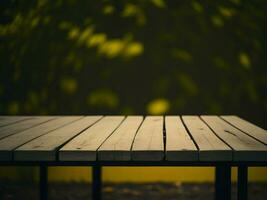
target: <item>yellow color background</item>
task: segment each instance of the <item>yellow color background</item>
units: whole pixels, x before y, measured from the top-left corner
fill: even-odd
[[[214,181],[214,167],[103,167],[103,181],[112,182],[180,182],[210,182]],[[92,177],[91,174],[91,167],[49,167],[49,181],[60,181],[67,182],[71,181],[78,182],[90,182]],[[34,180],[38,180],[38,167],[0,167],[0,180],[27,180],[33,178]],[[249,181],[260,182],[267,181],[267,167],[249,167]],[[236,182],[237,176],[237,171],[236,167],[232,167],[232,180]],[[21,173],[23,170],[23,176]]]

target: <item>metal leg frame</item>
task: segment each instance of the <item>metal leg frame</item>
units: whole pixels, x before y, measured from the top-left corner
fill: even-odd
[[[101,178],[102,172],[101,166],[93,166],[93,173],[92,190],[92,199],[95,200],[101,200],[101,194],[102,182]]]
[[[218,165],[216,166],[215,179],[215,200],[231,200],[231,166],[221,164],[223,165]]]
[[[247,200],[248,198],[248,167],[245,165],[240,165],[242,166],[238,166],[238,180],[237,187],[238,185],[237,191],[238,189],[237,193],[237,197],[238,195],[237,199],[240,200]]]
[[[216,166],[215,181],[215,199],[218,200],[231,200],[231,166],[227,165],[218,165]],[[238,200],[248,200],[247,195],[248,173],[248,167],[244,165],[240,166],[238,166]],[[101,166],[93,166],[93,171],[92,176],[93,174],[92,189],[92,199],[95,200],[101,200],[102,176],[101,177],[102,171]],[[40,167],[39,174],[39,184],[40,196],[40,200],[47,200],[48,198],[48,167],[46,166],[41,165]]]
[[[92,191],[92,199],[95,200],[101,200],[101,190],[102,186],[101,173],[102,173],[101,166],[93,166],[93,172]],[[40,200],[47,200],[48,198],[48,167],[46,166],[41,165],[39,168],[39,190]]]
[[[48,175],[47,177],[48,173],[48,167],[46,166],[40,166],[39,169],[39,190],[40,200],[47,200],[48,198]]]

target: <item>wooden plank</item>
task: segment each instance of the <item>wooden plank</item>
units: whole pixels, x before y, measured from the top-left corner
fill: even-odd
[[[265,130],[247,121],[236,116],[220,116],[229,123],[231,124],[242,131],[255,138],[267,145],[267,130]]]
[[[82,117],[80,116],[64,116],[47,122],[34,127],[21,132],[7,137],[1,140],[0,141],[0,160],[12,160],[12,158],[13,150],[18,147],[32,140],[33,139],[45,134],[49,132],[72,122]]]
[[[139,127],[143,120],[143,116],[128,116],[123,122],[107,140],[102,144],[98,150],[98,159],[101,160],[107,160],[126,161],[131,159],[131,147],[136,133]]]
[[[198,160],[198,150],[190,136],[187,132],[179,116],[167,116],[165,117],[166,137],[166,160],[175,161],[193,161]]]
[[[217,135],[229,145],[231,146],[234,151],[233,152],[233,157],[234,161],[267,161],[267,147],[263,144],[257,141],[251,137],[232,126],[228,123],[221,119],[217,116],[201,116],[201,117]]]
[[[12,124],[13,124],[20,121],[31,119],[33,117],[23,116],[1,116],[0,125],[0,127],[6,126]]]
[[[27,129],[48,121],[56,117],[36,117],[28,120],[26,120],[20,121],[14,124],[9,125],[1,127],[0,128],[0,139],[4,138],[5,137],[9,136]]]
[[[133,160],[146,161],[156,161],[163,160],[164,156],[164,152],[163,131],[163,117],[161,116],[147,116],[138,131],[135,138],[132,149],[132,158]]]
[[[48,133],[37,138],[25,144],[18,148],[14,152],[14,160],[33,161],[52,161],[56,160],[57,149],[63,144],[89,127],[101,118],[101,116],[87,116],[64,126]]]
[[[183,121],[197,145],[199,150],[199,160],[202,161],[231,161],[232,159],[232,150],[212,132],[208,126],[197,116],[182,116]]]
[[[88,129],[84,131],[84,132],[73,139],[65,145],[59,150],[59,160],[70,161],[92,161],[96,160],[97,152],[97,150],[100,146],[113,132],[120,124],[123,120],[125,116],[108,116],[106,117],[105,117]]]

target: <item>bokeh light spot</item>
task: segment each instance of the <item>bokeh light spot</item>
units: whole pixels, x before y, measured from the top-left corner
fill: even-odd
[[[124,53],[125,57],[132,57],[142,54],[144,49],[142,44],[138,42],[132,42],[128,44],[125,49]]]
[[[204,10],[202,5],[198,2],[196,1],[192,1],[192,3],[191,4],[194,10],[199,13],[203,12],[203,10]]]
[[[69,39],[74,39],[78,37],[80,33],[80,30],[77,28],[73,28],[69,31],[68,36]]]
[[[164,98],[157,98],[159,99],[155,99],[150,102],[149,103],[147,106],[147,110],[148,114],[154,115],[158,115],[167,113],[170,108],[170,104],[168,100]]]
[[[125,44],[124,45],[124,41],[119,39],[112,39],[114,40],[110,40],[102,44],[99,48],[99,53],[105,54],[108,58],[113,58],[117,56],[121,53],[123,49]]]
[[[112,91],[108,89],[101,89],[93,91],[88,95],[87,100],[87,102],[89,106],[96,107],[104,109],[106,108],[113,109],[117,107],[119,103],[119,99],[117,95]]]
[[[235,13],[236,12],[232,9],[227,7],[221,6],[219,7],[219,11],[223,17],[227,18],[231,18]]]
[[[212,22],[214,26],[219,27],[223,27],[224,26],[224,22],[222,18],[219,16],[215,15],[211,17],[211,22]]]
[[[97,46],[103,44],[106,40],[107,39],[106,34],[102,33],[96,33],[98,34],[94,34],[90,37],[89,38],[87,41],[88,48],[89,47]]]
[[[67,94],[73,94],[75,93],[77,89],[77,85],[78,85],[76,80],[74,78],[70,77],[65,77],[61,79],[60,86],[62,91]]]
[[[154,4],[153,5],[159,8],[163,8],[167,6],[166,5],[164,1],[165,0],[152,0],[150,1]]]
[[[103,14],[108,15],[112,14],[112,12],[113,14],[115,9],[112,5],[108,5],[104,7],[103,10]]]
[[[246,69],[250,69],[251,67],[251,63],[249,55],[245,52],[240,52],[239,55],[239,61],[241,65],[242,66]]]

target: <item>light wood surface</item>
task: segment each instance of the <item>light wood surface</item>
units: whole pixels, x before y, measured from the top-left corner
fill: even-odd
[[[204,161],[231,161],[232,159],[232,151],[230,147],[229,147],[213,133],[207,125],[197,116],[183,116],[182,118],[185,124],[197,145],[199,149],[199,160]]]
[[[236,116],[221,116],[223,119],[229,123],[234,126],[251,136],[257,139],[267,145],[267,131],[247,121]]]
[[[143,120],[143,116],[128,116],[124,121],[114,133],[104,142],[98,150],[98,159],[101,160],[119,160],[126,161],[131,159],[131,149],[134,138],[139,127]]]
[[[61,117],[56,119],[48,121],[48,122],[34,127],[21,132],[14,135],[12,135],[1,140],[0,141],[0,160],[12,160],[12,156],[13,150],[37,137],[38,137],[49,132],[65,125],[78,119],[82,117]]]
[[[267,134],[265,130],[251,123],[236,116],[206,116],[159,116],[73,116],[0,116],[0,162],[29,162],[38,161],[42,162],[51,161],[69,161],[73,162],[80,161],[137,161],[142,163],[143,161],[182,162],[188,161],[191,162],[241,162],[245,161],[252,162],[267,162]]]
[[[163,160],[164,154],[163,132],[163,117],[161,116],[149,116],[147,117],[146,117],[143,123],[137,133],[133,144],[132,151],[132,159],[135,160],[141,160],[154,161]]]
[[[60,149],[59,154],[59,159],[67,161],[71,160],[76,161],[92,161],[96,160],[97,151],[101,144],[111,135],[124,119],[124,116],[109,116],[102,119],[97,123],[73,139]]]
[[[27,120],[18,121],[17,123],[8,125],[6,126],[0,127],[0,139],[1,139],[10,135],[20,132],[29,128],[31,128],[35,126],[48,121],[56,117],[36,117],[34,118],[30,118]]]
[[[190,136],[184,126],[179,116],[167,116],[166,118],[165,116],[166,137],[166,160],[175,161],[193,161],[198,160],[198,150]]]
[[[209,126],[216,134],[219,137],[229,145],[233,150],[233,160],[238,161],[267,161],[267,146],[257,141],[251,137],[232,126],[228,123],[221,119],[217,116],[201,116],[201,117]]]
[[[20,116],[1,116],[0,119],[0,127],[5,126],[16,123],[17,122],[30,119],[33,117],[23,116],[18,117]]]
[[[14,151],[14,160],[39,161],[37,160],[45,161],[49,160],[50,161],[56,160],[57,148],[66,142],[82,132],[88,128],[93,124],[99,120],[102,116],[87,116],[89,117],[84,117],[55,130],[50,132],[35,139],[21,146]]]

